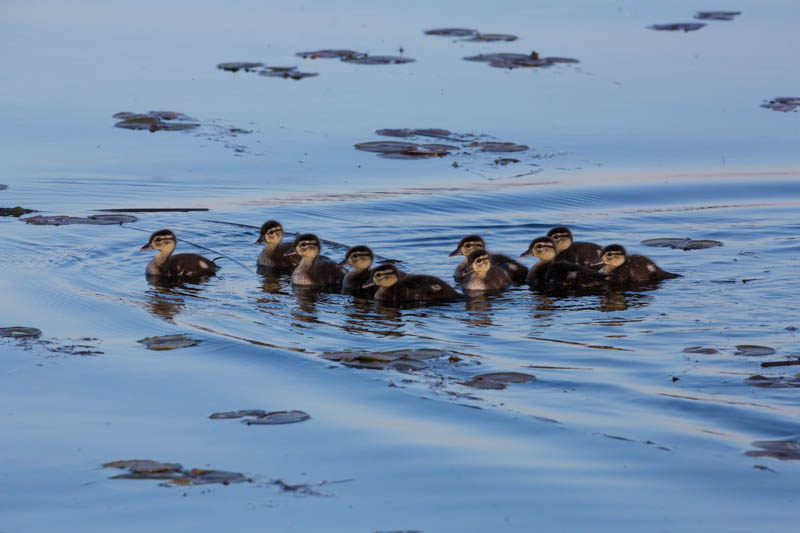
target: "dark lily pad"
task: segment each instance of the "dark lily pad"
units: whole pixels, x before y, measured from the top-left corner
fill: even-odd
[[[776,353],[775,349],[769,347],[753,345],[736,345],[737,350],[734,355],[755,357],[756,356],[763,356],[770,355]]]
[[[517,53],[503,53],[481,54],[465,57],[464,60],[471,61],[486,62],[512,60],[539,60],[539,54],[534,51],[529,55]]]
[[[508,34],[488,33],[479,33],[472,36],[463,40],[463,41],[476,42],[509,42],[517,40],[519,38],[517,36]]]
[[[460,384],[476,388],[501,390],[506,388],[508,384],[517,383],[524,383],[537,380],[534,375],[516,372],[500,372],[496,373],[490,373],[473,376],[470,380]]]
[[[310,415],[302,411],[296,410],[290,411],[278,411],[267,413],[265,415],[254,418],[249,418],[242,421],[248,425],[276,425],[296,423],[310,419]]]
[[[278,67],[270,66],[259,72],[259,75],[267,77],[277,77],[281,78],[299,80],[304,78],[317,76],[317,73],[311,73],[301,72],[297,70],[297,67]]]
[[[428,367],[424,360],[449,356],[447,352],[435,349],[413,349],[411,350],[399,350],[380,352],[359,351],[339,352],[327,352],[322,354],[323,358],[333,361],[337,361],[347,366],[355,368],[372,369],[419,370]]]
[[[658,31],[682,31],[686,32],[699,30],[708,24],[702,23],[670,23],[668,24],[658,24],[649,26],[646,28]]]
[[[38,225],[50,225],[55,226],[75,224],[98,225],[110,225],[127,223],[137,221],[136,217],[125,215],[93,215],[89,217],[57,216],[46,216],[39,215],[22,219],[21,220],[29,224]]]
[[[499,159],[495,159],[494,163],[497,165],[502,166],[506,166],[506,165],[519,163],[520,161],[519,159],[511,158],[497,158]]]
[[[474,142],[469,144],[468,146],[478,148],[478,151],[483,152],[501,153],[510,152],[517,152],[529,150],[529,146],[521,145],[511,142],[501,142],[483,141],[481,142]]]
[[[245,72],[249,72],[263,66],[263,63],[257,62],[230,62],[226,63],[221,63],[217,65],[217,68],[223,70],[232,72],[236,72],[240,70],[244,70]]]
[[[102,215],[90,215],[89,219],[97,221],[101,223],[110,225],[115,224],[120,224],[136,222],[138,220],[137,217],[131,215],[117,214],[104,214]]]
[[[40,336],[42,333],[41,329],[30,327],[11,326],[13,327],[4,327],[0,328],[0,337],[15,338],[15,339],[24,338],[31,338]]]
[[[18,206],[12,208],[0,208],[0,216],[6,216],[19,217],[25,214],[28,214],[36,211]]]
[[[181,485],[196,485],[217,484],[228,485],[232,483],[240,483],[252,480],[242,473],[207,469],[195,468],[184,473],[184,475],[171,480],[168,484]]]
[[[241,410],[225,412],[214,413],[208,417],[211,419],[235,419],[250,416],[258,417],[267,415],[267,411],[261,410],[256,409],[254,410]]]
[[[139,479],[166,480],[166,485],[194,485],[217,484],[229,485],[231,483],[238,483],[252,480],[240,473],[196,468],[186,471],[179,463],[165,463],[149,460],[121,460],[105,463],[103,467],[111,468],[128,469],[127,473],[112,476],[112,479]]]
[[[458,150],[458,147],[448,145],[434,144],[420,145],[412,149],[401,151],[393,151],[380,153],[381,157],[393,159],[421,159],[435,157],[442,157],[448,155],[451,151]]]
[[[117,209],[100,209],[97,211],[127,213],[133,212],[145,212],[149,213],[160,212],[198,212],[209,211],[209,208],[121,208]]]
[[[712,240],[695,240],[688,238],[663,238],[649,239],[641,241],[641,244],[654,247],[666,247],[675,249],[688,250],[704,249],[723,246],[723,242]]]
[[[433,128],[429,128],[425,129],[380,129],[375,131],[376,134],[384,136],[407,138],[408,137],[420,136],[441,137],[449,137],[453,133],[450,131],[445,129]]]
[[[800,375],[786,377],[788,376],[769,377],[761,375],[754,375],[744,380],[745,384],[758,387],[767,388],[800,388]]]
[[[488,64],[492,67],[499,68],[511,69],[524,68],[541,68],[550,66],[553,64],[541,59],[534,59],[526,58],[524,59],[504,59],[492,61]]]
[[[362,56],[354,56],[342,58],[342,61],[350,63],[369,65],[380,65],[403,64],[413,62],[416,60],[415,59],[399,56],[372,56],[364,55]]]
[[[119,460],[106,463],[102,465],[105,468],[112,468],[127,469],[133,473],[151,474],[154,473],[170,473],[181,472],[183,468],[181,464],[175,463],[162,463],[151,460],[142,460],[137,459],[133,460]]]
[[[338,49],[327,49],[325,50],[321,50],[309,52],[299,52],[295,54],[302,58],[307,59],[330,58],[337,58],[341,59],[353,57],[360,57],[366,54],[350,50]]]
[[[169,350],[194,346],[200,344],[201,340],[192,339],[183,334],[176,334],[170,335],[149,337],[136,341],[143,344],[150,350]]]
[[[572,64],[579,63],[579,60],[573,58],[561,57],[546,57],[542,59],[551,64],[556,64],[560,63],[565,64]]]
[[[726,21],[732,21],[736,16],[741,15],[741,11],[700,11],[693,17],[696,19],[703,20]]]
[[[761,105],[760,107],[782,112],[786,112],[795,111],[800,105],[800,97],[779,97],[772,100],[770,100]]]
[[[703,354],[709,355],[718,353],[717,349],[700,346],[695,346],[693,347],[688,347],[683,350],[684,353]]]
[[[754,450],[746,452],[746,455],[754,457],[770,457],[781,460],[800,460],[800,442],[788,440],[782,441],[757,441],[751,444],[762,450]]]
[[[151,111],[145,114],[128,112],[120,112],[112,115],[112,118],[125,121],[126,120],[142,119],[147,118],[157,118],[163,120],[195,120],[190,117],[182,113],[167,111]]]
[[[181,113],[162,111],[152,111],[146,114],[118,113],[113,116],[121,121],[114,124],[115,127],[132,130],[148,130],[151,132],[162,131],[182,131],[194,129],[200,127],[200,123],[192,122],[191,118]]]
[[[373,142],[369,142],[359,143],[354,146],[356,149],[369,152],[383,153],[396,152],[402,152],[416,149],[419,145],[415,143],[392,141],[375,141]]]
[[[0,185],[0,190],[5,190],[9,187],[7,185],[1,184]]]
[[[474,29],[458,28],[441,28],[437,29],[427,30],[424,33],[427,35],[441,36],[448,37],[463,37],[475,35],[479,34],[479,31]]]

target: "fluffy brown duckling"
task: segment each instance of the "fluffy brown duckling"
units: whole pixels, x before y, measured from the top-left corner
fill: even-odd
[[[301,259],[297,267],[293,270],[291,280],[293,285],[311,288],[322,288],[330,290],[340,291],[345,273],[344,269],[328,258],[320,256],[321,246],[319,238],[312,234],[302,234],[295,239],[291,251],[285,253],[289,256],[297,254]]]
[[[172,255],[177,243],[177,239],[174,233],[167,228],[153,233],[150,237],[148,243],[139,250],[157,250],[158,254],[147,264],[146,275],[164,278],[177,278],[182,277],[187,278],[214,275],[219,268],[215,262],[197,254],[187,253]]]
[[[346,273],[343,279],[342,289],[343,293],[350,294],[356,294],[365,292],[362,286],[371,279],[371,268],[374,258],[373,252],[369,247],[362,245],[358,245],[348,249],[344,258],[339,264],[340,268],[348,264],[353,268]]]
[[[599,285],[606,281],[607,276],[597,271],[585,266],[565,261],[557,260],[557,245],[551,237],[538,237],[531,242],[526,252],[522,253],[520,257],[534,256],[539,259],[538,263],[530,269],[527,278],[529,286],[542,290],[559,290],[571,288],[585,288]]]
[[[589,242],[574,242],[570,229],[564,226],[553,227],[546,236],[552,238],[556,245],[558,256],[556,260],[579,264],[580,265],[591,266],[600,258],[602,247],[597,244]]]
[[[628,255],[625,248],[617,243],[604,247],[600,260],[595,263],[601,265],[600,272],[608,275],[610,283],[637,283],[656,282],[673,278],[681,277],[681,275],[664,271],[650,259],[641,255]]]
[[[474,250],[467,258],[467,267],[463,272],[464,279],[463,284],[463,289],[470,291],[477,291],[498,290],[507,288],[512,282],[506,270],[494,264],[490,254],[484,250]]]
[[[463,273],[468,265],[467,258],[474,250],[486,250],[486,246],[484,240],[478,235],[469,235],[461,239],[456,248],[448,255],[451,257],[463,255],[464,259],[456,268],[454,274],[454,278],[458,283],[463,280]],[[528,268],[517,261],[507,256],[500,254],[490,254],[493,264],[507,271],[510,278],[514,283],[521,284],[525,283],[528,272]]]
[[[434,276],[408,274],[402,277],[396,266],[390,263],[384,263],[372,269],[372,279],[363,285],[364,289],[377,284],[378,289],[375,295],[376,300],[385,305],[395,305],[404,303],[444,301],[459,298],[460,294],[444,281]]]
[[[283,243],[283,229],[281,224],[274,220],[269,220],[262,225],[260,229],[260,236],[254,244],[259,245],[264,243],[264,247],[257,260],[258,266],[270,269],[290,271],[294,269],[300,262],[301,258],[299,255],[285,255],[293,250],[293,243]]]

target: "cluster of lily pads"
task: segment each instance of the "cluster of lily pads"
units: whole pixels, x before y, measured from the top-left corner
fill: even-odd
[[[356,149],[369,152],[377,153],[382,157],[394,159],[422,159],[434,157],[443,157],[459,150],[463,150],[479,152],[504,153],[528,151],[530,147],[510,142],[488,141],[477,141],[475,135],[455,134],[449,130],[436,128],[419,128],[417,129],[379,129],[374,132],[382,136],[401,138],[426,137],[449,141],[460,145],[436,143],[418,143],[407,141],[374,141],[358,143],[354,145]]]
[[[368,65],[379,65],[402,64],[413,62],[416,59],[402,56],[372,55],[365,53],[342,49],[324,49],[320,50],[307,52],[297,52],[296,56],[307,59],[337,58],[344,62],[348,63]]]
[[[304,78],[317,76],[317,73],[302,72],[298,70],[296,66],[267,66],[259,62],[230,62],[217,64],[217,68],[223,70],[235,73],[241,70],[248,72],[255,72],[261,76],[270,77],[299,80]]]
[[[493,33],[483,33],[475,29],[459,28],[441,28],[437,29],[427,30],[424,33],[428,35],[448,37],[459,37],[458,41],[477,42],[508,42],[518,40],[517,36],[509,34]]]
[[[777,97],[762,104],[761,107],[773,110],[775,111],[786,112],[796,111],[799,106],[800,108],[800,97]]]
[[[657,24],[646,27],[649,29],[660,31],[681,31],[686,32],[699,30],[707,25],[706,23],[671,23],[667,24]],[[700,11],[695,14],[694,18],[698,20],[725,21],[732,21],[737,16],[742,13],[738,11]]]
[[[113,125],[119,128],[134,130],[148,130],[151,132],[162,131],[182,131],[194,129],[202,126],[198,121],[182,113],[167,111],[151,111],[147,113],[118,112],[112,116],[120,121]]]

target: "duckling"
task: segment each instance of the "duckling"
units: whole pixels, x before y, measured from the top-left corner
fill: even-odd
[[[535,256],[540,260],[528,273],[527,282],[530,286],[542,290],[559,290],[569,288],[582,288],[596,286],[605,281],[608,276],[585,266],[565,261],[557,260],[557,245],[551,237],[540,237],[533,240],[530,244],[527,251],[521,254],[520,257]]]
[[[258,266],[278,270],[292,270],[299,264],[301,259],[299,255],[291,255],[287,256],[286,253],[292,251],[293,247],[292,243],[282,243],[283,235],[283,229],[281,224],[274,220],[269,220],[262,225],[260,229],[260,236],[254,244],[258,245],[263,243],[265,246],[257,260]]]
[[[147,244],[139,250],[147,250],[156,249],[159,253],[147,264],[146,275],[164,278],[195,277],[214,275],[219,268],[213,261],[197,254],[187,253],[171,255],[176,246],[177,239],[174,233],[167,229],[163,229],[152,234]]]
[[[603,248],[600,260],[595,264],[602,265],[600,272],[608,275],[611,283],[632,283],[655,282],[673,278],[683,277],[679,274],[671,273],[663,270],[650,259],[641,255],[627,255],[626,249],[622,245],[613,244]]]
[[[463,288],[470,291],[478,291],[497,290],[507,288],[512,282],[506,270],[492,263],[491,255],[484,250],[475,250],[468,256],[467,261],[468,266],[463,272],[464,279]]]
[[[442,280],[433,276],[408,274],[401,277],[397,267],[390,263],[383,263],[372,270],[372,278],[362,286],[366,288],[375,285],[379,286],[374,298],[386,305],[395,305],[403,303],[440,301],[455,299],[461,296],[452,287]]]
[[[600,258],[602,247],[598,244],[587,242],[574,242],[572,234],[568,227],[559,226],[551,229],[547,234],[556,243],[558,256],[555,260],[565,261],[581,265],[590,266]]]
[[[457,247],[448,255],[452,257],[463,255],[464,259],[456,268],[454,274],[454,278],[457,282],[461,282],[463,278],[463,273],[468,265],[467,258],[474,250],[486,250],[486,246],[484,240],[478,235],[473,234],[462,238]],[[507,256],[500,254],[490,254],[493,264],[507,271],[510,278],[514,283],[521,284],[525,283],[526,277],[529,269],[517,261]]]
[[[291,281],[293,285],[315,288],[322,288],[340,291],[345,273],[344,269],[328,258],[320,256],[321,246],[319,238],[312,234],[302,234],[296,238],[291,251],[286,252],[287,257],[296,254],[301,257],[301,261],[292,273]]]
[[[362,245],[349,248],[346,253],[345,257],[338,265],[341,267],[348,265],[353,266],[352,270],[346,273],[343,279],[343,293],[349,294],[363,292],[362,286],[371,279],[371,275],[370,268],[374,259],[373,251],[369,247]]]

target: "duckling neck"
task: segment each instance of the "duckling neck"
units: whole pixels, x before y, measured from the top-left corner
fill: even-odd
[[[159,266],[164,264],[173,252],[173,249],[169,249],[167,250],[159,250],[159,253],[150,261],[154,264]]]

